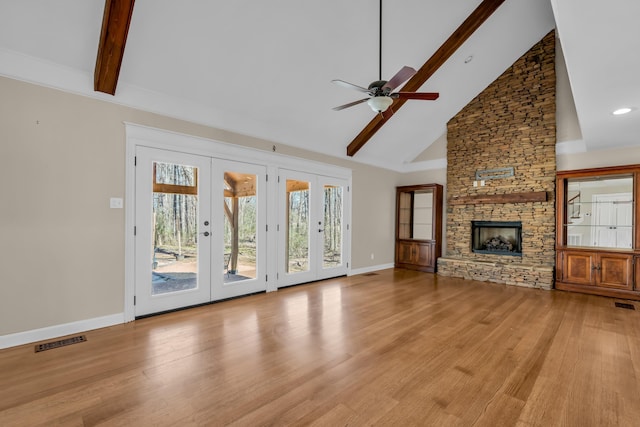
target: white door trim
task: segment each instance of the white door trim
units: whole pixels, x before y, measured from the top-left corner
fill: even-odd
[[[124,322],[135,320],[134,300],[135,292],[135,239],[134,235],[135,217],[135,153],[137,145],[192,154],[209,156],[215,158],[258,164],[266,167],[269,178],[267,185],[270,194],[277,194],[277,169],[282,168],[344,179],[352,186],[352,169],[294,157],[272,152],[231,144],[200,137],[125,122],[126,141],[125,176],[125,278],[124,301]],[[347,276],[350,272],[351,259],[350,255],[351,191],[344,200],[346,205],[345,218],[349,227],[345,237],[345,259],[348,264]],[[275,291],[278,287],[277,280],[271,280],[277,276],[277,263],[269,262],[267,268],[268,276],[267,291]],[[270,229],[275,229],[278,223],[277,208],[273,203],[268,203],[268,214],[267,223]],[[268,250],[278,249],[276,239],[268,239]]]

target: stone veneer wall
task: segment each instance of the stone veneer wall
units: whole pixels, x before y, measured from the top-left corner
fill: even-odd
[[[446,255],[438,260],[438,274],[449,276],[547,289],[553,288],[553,271],[555,263],[555,179],[556,170],[555,73],[555,33],[552,31],[520,58],[496,80],[448,122],[447,149],[447,221],[446,226],[447,246]],[[471,248],[471,220],[522,221],[522,257],[472,253]],[[472,204],[450,204],[452,200],[462,196],[506,194],[547,191],[547,202]],[[486,180],[486,186],[473,187],[476,171],[514,166],[515,173],[512,177]]]

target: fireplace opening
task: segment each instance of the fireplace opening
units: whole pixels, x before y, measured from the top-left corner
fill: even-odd
[[[522,223],[518,221],[507,222],[501,221],[472,221],[472,243],[471,248],[474,253],[501,255],[522,256]]]

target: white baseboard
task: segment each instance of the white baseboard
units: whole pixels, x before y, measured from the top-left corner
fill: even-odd
[[[0,349],[2,349],[35,342],[59,337],[63,336],[124,323],[124,313],[119,313],[115,314],[63,324],[32,330],[0,336]]]
[[[367,273],[380,270],[392,268],[394,267],[394,263],[390,263],[388,264],[384,264],[372,266],[356,269],[351,269],[351,270],[348,275],[350,276],[354,275]]]

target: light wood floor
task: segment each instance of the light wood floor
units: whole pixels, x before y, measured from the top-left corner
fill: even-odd
[[[375,275],[335,279],[168,314],[86,333],[88,341],[35,354],[33,344],[0,351],[0,426],[71,425],[242,425],[304,425],[555,426],[640,426],[640,312],[616,308],[613,299],[555,291],[551,292],[438,277],[425,273],[387,269]]]

